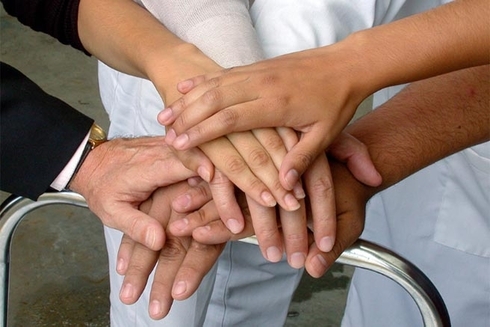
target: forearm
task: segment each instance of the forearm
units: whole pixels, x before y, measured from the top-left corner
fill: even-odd
[[[383,178],[383,183],[378,190],[386,188],[421,169],[443,158],[466,148],[490,140],[490,112],[489,108],[490,98],[488,86],[490,75],[490,67],[486,65],[463,70],[414,83],[410,85],[385,104],[348,127],[347,131],[367,145],[375,165]]]
[[[487,20],[490,15],[490,7],[486,0],[458,0],[434,9],[387,24],[364,30],[353,34],[341,43],[361,58],[354,65],[352,71],[359,75],[364,76],[362,80],[364,92],[370,94],[384,87],[411,82],[456,70],[489,63],[490,57],[490,25]]]
[[[149,71],[155,69],[153,65],[158,65],[160,70],[171,70],[184,58],[198,52],[197,48],[181,40],[167,29],[146,10],[130,0],[81,0],[79,9],[78,22],[78,28],[81,41],[85,48],[96,57],[110,66],[125,73],[145,78],[151,78]]]

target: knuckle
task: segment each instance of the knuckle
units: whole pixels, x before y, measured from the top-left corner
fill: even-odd
[[[221,110],[218,115],[219,123],[227,127],[231,127],[231,128],[235,127],[239,119],[239,114],[230,108],[226,108],[226,109]]]
[[[289,233],[284,235],[284,238],[287,243],[303,243],[307,244],[308,239],[306,231],[305,233]]]
[[[262,181],[255,177],[251,177],[253,178],[248,179],[246,185],[248,190],[251,190],[251,192],[256,193],[260,193],[263,191],[267,190],[267,188],[262,182]]]
[[[215,77],[210,79],[206,82],[206,86],[209,88],[216,88],[220,86],[221,84],[221,78],[219,77]]]
[[[172,126],[176,131],[177,132],[181,132],[180,129],[181,126],[187,126],[187,124],[189,121],[185,111],[183,113],[179,115]]]
[[[207,218],[206,211],[202,209],[200,209],[195,212],[196,214],[196,219],[200,224],[205,223],[207,222]]]
[[[187,109],[188,105],[189,105],[187,101],[186,96],[183,96],[178,99],[168,107],[176,114],[183,112]]]
[[[277,228],[269,228],[265,227],[267,228],[257,228],[256,235],[257,233],[257,236],[264,240],[272,240],[277,239],[278,235],[279,237],[279,232]]]
[[[203,100],[204,105],[213,105],[220,102],[222,98],[222,95],[219,89],[214,88],[210,90],[205,92],[202,97],[202,102]]]
[[[313,161],[313,157],[310,153],[302,152],[296,154],[296,161],[300,163],[301,167],[304,168],[303,170],[309,166]]]
[[[226,170],[231,174],[238,174],[243,172],[246,170],[247,166],[244,161],[242,157],[237,155],[232,155],[227,158],[224,164],[225,164]]]
[[[129,266],[126,276],[131,276],[136,277],[147,274],[147,267],[141,263],[132,261]]]
[[[268,149],[269,152],[273,151],[277,151],[285,148],[284,142],[282,140],[279,136],[276,133],[274,137],[269,137],[264,140],[263,139],[263,144],[266,149]]]
[[[329,178],[318,178],[313,181],[310,186],[311,192],[313,194],[319,194],[323,195],[328,194],[333,191],[333,186]]]
[[[265,165],[271,160],[269,155],[264,149],[260,148],[255,148],[250,152],[248,156],[249,162],[249,166],[253,168],[257,167],[257,168],[261,167]]]
[[[160,256],[164,258],[168,261],[172,261],[178,259],[186,253],[186,251],[184,247],[180,241],[174,238],[170,238],[172,239],[168,239],[163,250],[161,252]]]

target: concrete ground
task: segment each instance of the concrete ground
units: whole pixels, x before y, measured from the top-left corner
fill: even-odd
[[[11,258],[8,327],[66,326],[109,326],[109,315],[107,259],[101,223],[95,216],[85,209],[59,205],[42,208],[28,215],[19,226],[13,238]],[[108,120],[98,97],[95,60],[49,37],[26,28],[15,19],[7,15],[1,7],[0,16],[1,60],[17,68],[36,82],[49,93],[62,99],[79,110],[95,118],[101,126],[108,128]],[[336,264],[322,279],[315,279],[305,276],[293,300],[286,326],[338,326],[343,312],[346,293],[353,268]],[[9,195],[1,192],[0,201]]]

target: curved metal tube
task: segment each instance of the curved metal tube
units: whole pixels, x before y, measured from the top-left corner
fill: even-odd
[[[450,326],[450,319],[444,301],[433,284],[421,270],[406,260],[391,251],[367,241],[359,240],[343,252],[336,262],[342,264],[367,269],[383,275],[393,280],[403,287],[412,297],[420,310],[425,326],[444,327]],[[82,195],[71,192],[58,192],[56,193],[45,193],[36,201],[17,196],[12,196],[5,200],[0,207],[0,249],[4,249],[0,253],[0,306],[5,309],[0,311],[0,321],[5,327],[7,322],[9,258],[11,238],[17,226],[26,214],[40,207],[53,204],[67,204],[82,207],[88,207]],[[257,243],[255,236],[242,240],[251,243]]]

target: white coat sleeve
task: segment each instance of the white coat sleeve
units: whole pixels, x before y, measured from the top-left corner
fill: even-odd
[[[251,63],[264,58],[264,56],[249,14],[249,0],[135,0],[148,10],[173,33],[186,42],[193,43],[204,53],[223,67],[229,67]]]

